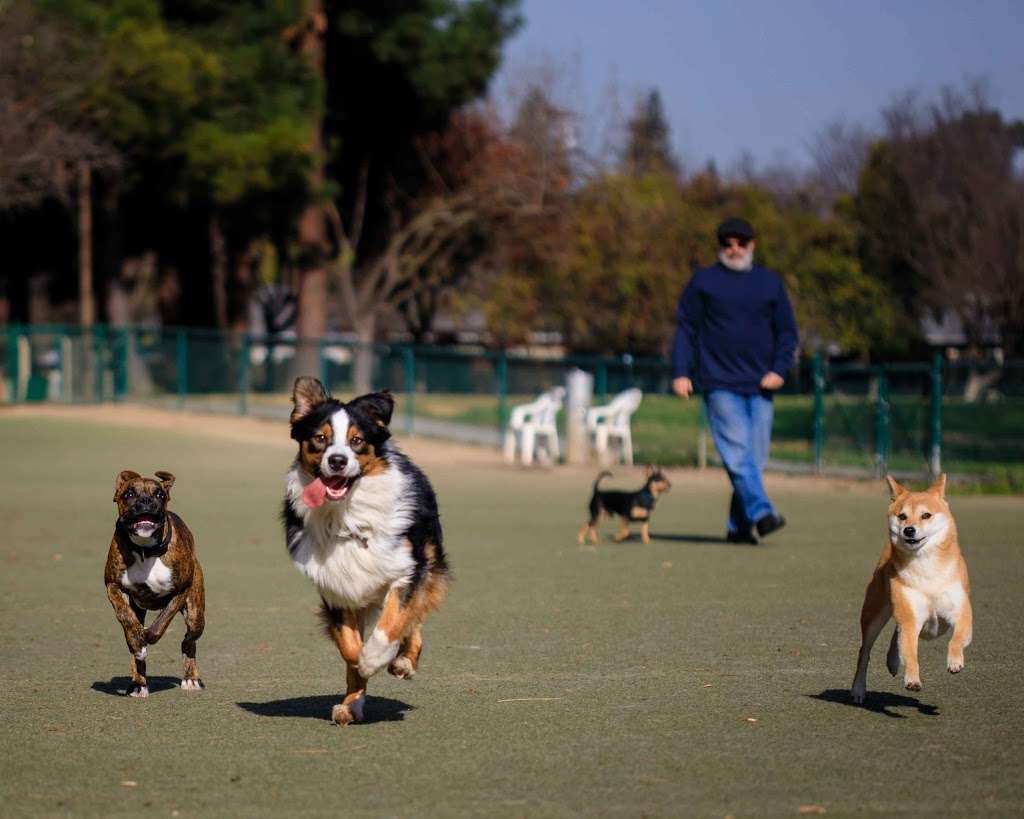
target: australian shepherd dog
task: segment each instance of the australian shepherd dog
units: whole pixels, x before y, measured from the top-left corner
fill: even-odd
[[[426,476],[388,439],[394,401],[387,392],[364,395],[346,403],[333,399],[316,378],[299,377],[294,384],[291,436],[298,444],[298,454],[287,476],[283,515],[288,553],[298,569],[312,580],[320,596],[323,622],[347,665],[347,690],[343,701],[332,708],[332,720],[340,725],[362,720],[367,679],[383,668],[401,679],[414,676],[422,648],[421,623],[446,595],[449,579],[435,494]]]

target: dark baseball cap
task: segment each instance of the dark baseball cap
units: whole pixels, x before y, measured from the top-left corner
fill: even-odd
[[[749,241],[755,238],[755,232],[753,226],[746,220],[741,218],[733,217],[727,219],[720,224],[717,229],[717,237],[719,242],[729,238],[736,238],[745,241]]]

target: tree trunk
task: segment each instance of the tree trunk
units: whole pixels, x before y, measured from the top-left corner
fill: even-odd
[[[78,255],[79,269],[79,307],[80,325],[84,328],[91,328],[95,320],[95,306],[93,288],[92,227],[91,189],[91,166],[87,160],[83,160],[78,163],[78,225],[79,251]]]
[[[352,383],[353,389],[358,396],[373,390],[372,384],[375,359],[373,347],[376,331],[376,314],[371,311],[358,318],[355,323],[358,345],[354,353]]]
[[[297,331],[299,341],[292,367],[293,375],[319,375],[319,341],[326,333],[327,298],[327,273],[326,266],[330,250],[325,216],[321,205],[314,201],[306,209],[299,220],[298,235],[300,244]],[[322,0],[307,0],[305,20],[298,36],[298,51],[304,55],[312,69],[320,76],[324,75],[326,21]],[[311,129],[308,146],[313,163],[308,184],[314,198],[323,190],[325,154],[322,135],[323,122],[317,121]]]
[[[228,324],[227,309],[227,278],[228,262],[225,239],[216,213],[211,213],[209,220],[212,285],[213,291],[214,310],[216,325],[219,329],[226,329]]]

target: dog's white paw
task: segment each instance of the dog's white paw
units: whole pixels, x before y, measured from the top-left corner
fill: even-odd
[[[388,672],[394,676],[401,679],[411,679],[416,673],[411,660],[405,656],[398,656],[388,665]]]
[[[363,708],[365,697],[363,696],[347,704],[339,703],[333,707],[331,716],[333,722],[339,725],[347,725],[353,722],[359,722],[363,720]]]
[[[913,691],[919,691],[923,688],[920,679],[904,678],[904,686],[906,690]]]
[[[138,698],[148,698],[149,694],[148,687],[144,685],[131,684],[125,693],[127,697]]]
[[[965,664],[962,655],[959,658],[949,657],[947,663],[947,668],[950,673],[958,673],[963,670]]]
[[[186,678],[181,680],[180,689],[194,691],[203,690],[205,686],[201,679],[197,678]]]
[[[358,673],[366,680],[391,662],[396,656],[400,646],[399,641],[389,641],[385,633],[379,629],[375,629],[369,640],[364,645],[359,657]]]

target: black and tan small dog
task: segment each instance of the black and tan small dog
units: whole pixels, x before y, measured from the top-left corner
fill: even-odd
[[[646,481],[640,489],[635,491],[617,491],[601,490],[598,485],[606,477],[612,476],[610,472],[602,472],[595,481],[589,505],[590,516],[588,522],[584,523],[577,536],[577,542],[582,545],[588,535],[593,544],[599,540],[595,525],[603,514],[620,516],[623,520],[621,528],[614,537],[615,541],[622,541],[630,536],[630,522],[641,521],[641,536],[644,544],[650,543],[649,521],[659,495],[671,489],[671,483],[659,468],[649,465],[646,470]]]
[[[193,536],[181,518],[167,509],[175,477],[168,472],[155,472],[156,479],[144,478],[134,471],[122,471],[116,478],[114,500],[118,509],[118,516],[105,567],[105,583],[108,597],[122,627],[131,657],[131,680],[126,696],[147,698],[146,661],[147,647],[159,641],[175,615],[180,611],[186,623],[186,632],[182,645],[184,671],[181,688],[188,691],[205,688],[196,666],[196,642],[204,631],[205,609],[203,572],[196,556]],[[144,626],[147,610],[160,612],[150,628]]]

